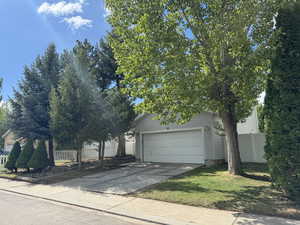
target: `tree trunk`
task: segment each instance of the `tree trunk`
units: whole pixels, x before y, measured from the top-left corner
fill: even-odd
[[[235,119],[233,114],[229,112],[230,113],[226,112],[221,114],[221,118],[224,126],[226,142],[228,155],[228,170],[230,174],[235,175],[241,175],[242,173],[241,162],[239,149],[238,138],[237,127],[237,123]]]
[[[49,156],[49,160],[50,166],[55,166],[54,153],[53,137],[50,137],[48,141],[48,146]]]
[[[100,139],[98,147],[98,160],[101,161],[101,156],[102,146],[102,142]]]
[[[105,147],[105,141],[102,142],[101,157],[101,167],[104,167],[104,161]]]
[[[125,135],[123,134],[124,135],[120,135],[118,138],[118,144],[117,155],[118,157],[122,157],[126,156],[125,141]]]
[[[82,164],[82,147],[80,147],[79,149],[78,147],[77,154],[78,162],[79,168],[78,166],[79,170],[81,170]]]

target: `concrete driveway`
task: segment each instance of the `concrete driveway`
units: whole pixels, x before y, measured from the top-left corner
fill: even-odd
[[[78,178],[56,184],[56,186],[61,186],[74,188],[82,190],[111,194],[116,194],[123,195],[135,192],[146,187],[166,180],[171,177],[176,176],[191,170],[200,166],[199,164],[172,164],[150,163],[130,163],[123,167],[116,169]]]

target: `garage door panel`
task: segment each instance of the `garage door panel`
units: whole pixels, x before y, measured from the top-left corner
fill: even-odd
[[[205,158],[203,146],[203,136],[201,131],[185,131],[183,132],[157,133],[155,134],[144,134],[143,140],[144,152],[144,161],[154,162],[189,163],[204,163],[204,158]]]

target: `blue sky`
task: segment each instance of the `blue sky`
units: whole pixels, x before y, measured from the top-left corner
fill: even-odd
[[[82,40],[86,38],[93,43],[95,43],[108,32],[110,28],[105,19],[106,12],[103,0],[5,0],[0,0],[0,25],[1,29],[0,54],[0,75],[4,80],[2,93],[5,100],[10,96],[11,98],[13,87],[17,87],[18,81],[22,78],[24,65],[29,65],[33,62],[37,55],[42,54],[51,42],[55,43],[59,52],[67,48],[72,48],[76,40]]]

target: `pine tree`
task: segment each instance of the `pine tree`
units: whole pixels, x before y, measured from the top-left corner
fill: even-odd
[[[121,91],[116,87],[117,88],[112,88],[106,91],[107,97],[106,96],[106,101],[110,103],[111,107],[111,130],[110,132],[112,137],[117,137],[118,139],[118,151],[117,155],[121,157],[126,155],[125,148],[125,133],[129,131],[132,127],[134,119],[136,118],[136,113],[135,115],[133,100],[128,96],[119,92]]]
[[[266,156],[273,181],[276,186],[282,190],[293,199],[300,200],[300,109],[300,15],[300,2],[293,2],[286,5],[280,10],[276,19],[276,28],[279,34],[276,46],[276,52],[272,64],[272,72],[268,80],[265,103],[264,114],[267,122],[266,127],[267,130]]]
[[[56,92],[54,89],[51,94],[51,128],[56,140],[61,144],[70,144],[77,150],[78,156],[79,166],[81,166],[81,154],[84,142],[89,140],[92,132],[89,128],[92,113],[94,113],[92,107],[94,100],[92,91],[94,91],[87,68],[83,65],[75,58],[74,58],[72,63],[66,66],[63,72],[63,77]]]
[[[48,140],[49,146],[50,165],[54,165],[53,146],[53,136],[50,130],[49,124],[50,118],[49,112],[50,108],[49,96],[52,88],[56,88],[58,84],[61,65],[60,67],[59,55],[56,52],[56,48],[54,44],[50,44],[48,48],[43,56],[37,57],[34,63],[30,67],[26,66],[24,70],[24,78],[20,84],[19,91],[15,91],[15,98],[11,100],[12,110],[11,117],[11,129],[18,135],[16,136],[32,139],[41,139]]]
[[[17,169],[16,162],[21,152],[21,147],[19,142],[15,142],[14,146],[13,146],[12,150],[9,155],[8,160],[5,165],[5,169],[6,167],[7,169],[13,171],[14,169],[16,173],[17,171]]]
[[[33,142],[32,140],[28,140],[22,150],[21,153],[16,162],[16,167],[19,168],[26,168],[28,171],[29,173],[30,168],[28,167],[28,163],[32,157],[32,156],[34,152],[34,147]]]
[[[111,93],[118,91],[119,92],[118,96],[122,96],[122,103],[129,103],[126,109],[123,108],[124,112],[129,109],[129,113],[133,112],[133,105],[130,103],[131,99],[126,95],[121,95],[121,90],[124,86],[121,82],[124,78],[123,74],[117,72],[118,66],[111,46],[110,45],[109,40],[110,36],[112,39],[112,34],[108,34],[107,38],[101,39],[97,45],[93,46],[86,40],[83,42],[77,41],[77,43],[73,50],[74,54],[78,56],[80,61],[81,61],[87,65],[90,73],[95,81],[98,88],[103,92],[111,88],[115,89]],[[117,155],[121,157],[126,155],[125,148],[125,134],[120,131],[123,130],[128,131],[128,129],[121,128],[118,133],[118,144]],[[125,117],[122,122],[122,116],[120,116],[116,119],[121,123],[115,127],[121,127],[128,122]],[[122,106],[115,105],[114,107],[122,108]],[[100,149],[102,144],[99,144]]]
[[[49,161],[46,149],[45,141],[39,141],[37,148],[34,150],[32,156],[27,165],[28,168],[32,168],[37,171],[41,171],[49,166]]]

